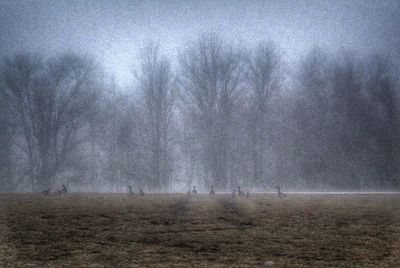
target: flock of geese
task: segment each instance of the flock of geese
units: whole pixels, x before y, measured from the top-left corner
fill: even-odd
[[[128,187],[129,191],[129,196],[133,197],[134,195],[135,197],[135,194],[133,190],[132,186],[129,185]],[[141,189],[139,189],[139,196],[144,196],[145,194],[145,192]]]
[[[249,198],[250,196],[250,191],[245,192],[241,190],[240,186],[239,186],[233,190],[231,195],[233,196],[231,197],[236,197],[236,196]],[[286,196],[287,195],[282,192],[281,191],[279,186],[276,186],[277,191],[279,199],[280,198],[285,198]],[[195,186],[193,186],[193,188],[190,192],[190,189],[187,193],[187,195],[197,195],[197,191]],[[216,194],[214,188],[214,186],[212,186],[211,185],[209,194],[211,195],[215,195]]]
[[[40,193],[46,196],[59,196],[66,195],[67,193],[67,189],[65,185],[62,185],[60,190],[57,190],[53,192],[51,192],[50,188],[46,189]],[[236,197],[236,196],[249,198],[250,196],[250,191],[245,192],[241,190],[240,186],[239,186],[232,191],[232,197]],[[279,186],[276,186],[277,192],[279,198],[285,198],[286,194],[282,193]],[[197,195],[197,190],[195,185],[192,190],[187,192],[187,195],[191,196],[192,195]],[[128,193],[130,197],[132,197],[136,195],[133,189],[129,184],[128,188],[129,192]],[[209,194],[213,196],[213,195],[217,194],[216,193],[214,189],[214,186],[212,186],[211,185]],[[141,189],[139,189],[138,195],[141,196],[145,196],[145,192]]]
[[[53,192],[51,192],[50,188],[47,189],[42,191],[41,193],[46,196],[51,196],[49,195],[55,196],[59,196],[67,194],[67,189],[65,185],[61,185],[61,189],[59,190],[57,190]]]

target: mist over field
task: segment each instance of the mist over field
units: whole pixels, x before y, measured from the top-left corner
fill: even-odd
[[[0,0],[0,267],[310,267],[400,267],[400,1],[395,0],[89,0]]]
[[[38,192],[48,189],[55,190],[64,185],[72,192],[128,192],[127,185],[150,192],[186,192],[195,186],[199,192],[209,192],[211,185],[218,192],[231,192],[237,185],[254,192],[274,191],[277,185],[286,191],[308,192],[341,191],[347,192],[400,191],[400,1],[45,1],[2,0],[0,6],[0,192]]]

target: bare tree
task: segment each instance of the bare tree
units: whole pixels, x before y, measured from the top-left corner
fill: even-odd
[[[212,180],[205,183],[212,184],[219,188],[225,188],[229,182],[229,170],[228,165],[231,142],[232,128],[232,117],[237,99],[240,93],[239,86],[241,74],[241,53],[236,49],[229,45],[222,39],[214,35],[204,35],[198,41],[187,48],[181,56],[180,60],[181,76],[181,95],[187,111],[191,117],[197,129],[203,150],[206,169],[210,171]]]
[[[303,61],[299,70],[299,91],[294,105],[295,130],[293,151],[294,159],[294,166],[299,168],[297,172],[308,187],[319,187],[328,186],[343,189],[358,189],[366,187],[377,187],[386,188],[396,186],[398,182],[396,178],[399,165],[398,159],[399,149],[397,136],[399,132],[398,97],[392,68],[387,58],[376,56],[367,61],[358,60],[353,53],[345,52],[334,58],[330,58],[319,50],[314,49]]]
[[[293,108],[295,123],[295,132],[293,136],[296,140],[295,145],[293,146],[295,158],[294,166],[299,170],[295,171],[305,184],[305,186],[310,188],[315,187],[317,188],[323,184],[325,175],[327,171],[327,159],[331,149],[329,146],[332,140],[330,136],[330,128],[331,123],[329,106],[331,93],[330,88],[331,70],[328,56],[321,48],[314,47],[301,61],[296,79],[298,89]]]
[[[367,88],[371,102],[370,109],[374,109],[374,117],[375,127],[376,138],[383,153],[381,164],[383,168],[384,177],[381,181],[381,186],[399,188],[400,182],[397,177],[399,173],[400,163],[399,159],[400,153],[400,144],[399,139],[400,131],[399,96],[396,86],[396,82],[394,76],[394,69],[389,58],[379,55],[374,55],[367,63],[368,70],[367,77]]]
[[[82,58],[71,55],[63,55],[45,60],[41,57],[33,55],[18,55],[13,58],[6,59],[4,74],[5,88],[1,91],[15,113],[15,118],[18,134],[14,137],[14,142],[26,156],[28,165],[26,171],[30,178],[33,188],[47,188],[57,174],[67,168],[69,164],[69,155],[84,139],[84,135],[79,135],[84,119],[96,100],[96,93],[93,83],[93,76],[94,68],[90,62]]]
[[[14,126],[12,112],[8,103],[5,99],[3,95],[0,94],[0,191],[6,191],[13,190],[14,187],[13,176],[12,150],[12,138]],[[0,85],[3,87],[4,86],[0,81]],[[0,89],[3,90],[3,88]]]
[[[169,183],[169,177],[171,170],[170,133],[172,121],[173,107],[174,98],[173,93],[173,76],[169,61],[160,54],[160,50],[158,46],[150,43],[142,50],[140,70],[137,77],[140,91],[143,95],[144,101],[144,109],[149,148],[151,156],[151,162],[150,166],[151,178],[150,187],[159,188],[166,188]]]
[[[279,53],[272,42],[261,42],[248,56],[246,59],[247,66],[245,74],[246,81],[251,91],[250,100],[250,126],[249,128],[251,140],[253,171],[253,177],[254,183],[258,183],[265,177],[264,170],[265,163],[264,160],[266,151],[267,125],[267,117],[272,95],[278,91],[282,77],[281,66],[281,58]]]

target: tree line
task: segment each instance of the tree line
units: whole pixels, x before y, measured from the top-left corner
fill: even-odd
[[[0,191],[28,190],[36,191],[66,183],[75,190],[124,190],[128,184],[141,189],[164,191],[189,189],[195,184],[205,188],[212,185],[218,190],[230,189],[240,185],[256,189],[272,189],[276,184],[293,189],[334,190],[377,189],[398,189],[400,185],[400,124],[398,71],[390,58],[377,54],[360,57],[352,51],[341,51],[331,55],[320,48],[312,48],[294,67],[287,64],[279,47],[271,41],[263,41],[250,48],[243,48],[217,35],[203,34],[195,41],[189,42],[174,61],[163,54],[158,44],[150,43],[142,49],[132,76],[132,88],[122,91],[113,78],[109,79],[93,59],[73,54],[65,54],[49,57],[33,54],[20,54],[5,58],[1,65],[0,98]]]

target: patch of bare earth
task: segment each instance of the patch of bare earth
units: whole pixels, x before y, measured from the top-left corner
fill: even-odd
[[[184,195],[150,195],[132,198],[122,194],[69,194],[63,197],[47,197],[31,194],[9,194],[0,196],[0,267],[141,267],[145,266],[184,267],[188,266],[213,267],[258,267],[268,260],[274,262],[274,267],[395,267],[400,265],[400,196],[396,195],[292,195],[284,199],[268,194],[253,195],[250,199],[242,198],[234,199],[227,195],[188,197]]]

